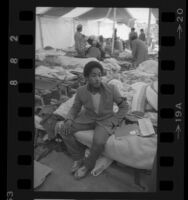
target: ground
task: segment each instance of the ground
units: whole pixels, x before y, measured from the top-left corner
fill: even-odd
[[[73,176],[69,173],[73,162],[71,158],[67,154],[60,152],[53,151],[40,161],[40,162],[52,168],[54,170],[50,173],[42,185],[35,190],[38,191],[69,191],[80,192],[84,191],[89,192],[144,192],[148,190],[148,185],[152,176],[145,174],[141,174],[141,184],[145,187],[145,191],[134,183],[134,174],[133,169],[123,166],[119,166],[116,162],[112,163],[110,167],[104,171],[101,175],[95,177],[89,174],[88,176],[80,180],[75,180]]]

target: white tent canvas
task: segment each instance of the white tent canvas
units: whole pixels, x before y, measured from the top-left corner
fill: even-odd
[[[68,47],[70,47],[74,45],[74,34],[76,30],[76,27],[80,22],[83,26],[83,34],[88,35],[86,36],[93,35],[103,35],[103,37],[107,38],[112,37],[113,29],[113,22],[105,21],[97,21],[93,20],[89,21],[84,21],[69,19],[62,18],[58,19],[42,17],[41,17],[39,22],[39,16],[36,16],[36,49],[38,49],[42,48],[42,39],[43,37],[43,47],[48,46],[50,46],[54,48],[60,48],[64,49]],[[117,36],[125,40],[128,39],[128,36],[130,29],[129,27],[123,24],[117,24],[116,27],[118,31],[117,32]],[[41,21],[41,33],[39,24]],[[42,33],[42,38],[41,39],[41,35]]]
[[[71,19],[65,19],[51,18],[41,17],[39,22],[39,17],[36,17],[36,49],[42,48],[42,41],[41,41],[43,38],[43,47],[48,46],[50,46],[54,48],[65,48],[73,45],[73,38],[74,32],[73,27],[73,23]],[[41,21],[41,32],[40,29],[39,24]],[[42,34],[42,38],[41,36]]]
[[[50,46],[54,48],[60,48],[64,49],[68,47],[70,47],[74,45],[74,34],[76,30],[76,26],[81,23],[83,26],[83,31],[82,33],[89,36],[90,35],[102,35],[105,37],[112,37],[112,23],[101,22],[93,21],[84,21],[69,19],[63,18],[57,19],[51,18],[41,17],[39,22],[39,17],[36,17],[36,49],[38,49],[42,48],[41,34],[42,34],[43,42],[43,47],[48,46]],[[42,29],[40,33],[40,28],[39,24],[41,21],[41,25]]]
[[[36,49],[44,48],[46,46],[50,46],[54,48],[58,48],[65,49],[74,45],[74,34],[76,30],[76,27],[80,22],[83,26],[83,34],[88,35],[86,36],[93,35],[102,35],[106,38],[112,37],[113,29],[113,22],[110,18],[105,18],[107,13],[105,13],[103,18],[96,19],[96,13],[92,11],[95,8],[73,8],[71,11],[71,8],[65,8],[65,10],[60,8],[42,7],[38,7],[36,10]],[[116,24],[117,32],[117,36],[125,40],[128,39],[128,35],[130,31],[130,28],[124,24]],[[125,11],[126,12],[132,14],[128,17],[132,16],[131,20],[136,16],[131,8],[126,8]],[[83,16],[84,16],[87,15],[85,21]],[[94,20],[91,20],[92,16],[94,17]],[[89,12],[92,12],[90,17]],[[122,9],[120,14],[122,16]],[[141,14],[141,8],[139,8]],[[138,9],[135,11],[138,12]],[[145,17],[146,19],[146,14]],[[97,8],[96,9],[97,12]]]

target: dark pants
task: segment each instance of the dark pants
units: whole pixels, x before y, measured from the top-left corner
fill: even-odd
[[[97,124],[83,124],[73,123],[72,127],[71,128],[70,134],[66,136],[65,134],[62,135],[63,139],[68,151],[72,156],[74,160],[78,160],[84,158],[85,152],[85,146],[78,142],[75,137],[74,134],[79,131],[92,130],[94,129],[94,133],[93,138],[92,145],[91,147],[89,156],[84,160],[84,164],[87,168],[92,169],[95,165],[95,163],[98,158],[104,150],[104,148],[109,136],[109,134],[106,129],[101,126]]]

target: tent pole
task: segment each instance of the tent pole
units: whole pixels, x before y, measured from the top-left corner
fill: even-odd
[[[115,29],[116,15],[116,8],[114,8],[114,14],[113,27],[113,32],[112,45],[112,55],[114,51],[115,35],[114,32],[115,34]]]
[[[148,19],[148,23],[147,36],[147,43],[149,43],[150,33],[151,19],[151,8],[149,8],[149,14]]]
[[[98,37],[100,34],[100,21],[96,22],[98,23]]]
[[[109,8],[107,13],[105,17],[106,18],[108,18],[110,13],[112,9],[113,8]]]
[[[38,17],[39,21],[39,25],[40,35],[42,48],[44,48],[43,34],[42,29],[41,19],[40,14]]]

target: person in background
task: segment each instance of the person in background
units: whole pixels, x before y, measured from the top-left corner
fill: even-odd
[[[101,36],[100,34],[99,39],[97,46],[100,50],[101,52],[101,57],[102,59],[105,58],[105,47],[106,47],[104,39],[102,35]]]
[[[115,28],[114,31],[114,41],[118,40],[117,39],[117,28]]]
[[[143,29],[140,29],[140,32],[139,39],[145,42],[146,42],[146,37]]]
[[[136,33],[134,34],[132,34],[130,38],[132,46],[132,51],[133,61],[133,65],[136,66],[137,66],[142,62],[148,59],[148,48],[146,44],[142,40],[138,39],[138,37]]]
[[[117,38],[114,45],[114,49],[119,51],[120,52],[124,51],[123,50],[123,44],[120,38],[118,36]]]
[[[90,58],[91,57],[98,58],[96,59],[101,60],[101,52],[99,48],[97,39],[95,38],[90,42],[91,46],[91,47],[88,48],[86,55],[86,57]]]
[[[81,33],[82,31],[82,26],[80,23],[77,27],[77,30],[74,36],[75,44],[75,50],[76,50],[79,57],[85,57],[86,45],[86,40],[87,42],[86,37],[86,36]]]
[[[131,39],[132,35],[137,35],[137,32],[135,32],[135,28],[133,27],[132,26],[131,31],[129,34],[129,41],[130,49],[132,49]]]
[[[68,114],[67,118],[64,123],[57,130],[62,137],[66,146],[68,151],[72,157],[74,161],[71,171],[75,178],[79,179],[84,177],[94,168],[96,161],[103,152],[107,141],[109,137],[113,134],[116,127],[120,125],[125,116],[128,111],[128,104],[126,99],[121,96],[118,90],[114,85],[110,85],[102,82],[102,78],[104,71],[102,66],[99,62],[95,61],[91,61],[85,65],[83,73],[86,80],[87,84],[78,88],[73,105]],[[79,131],[84,131],[87,130],[94,130],[93,141],[90,150],[89,156],[85,158],[85,148],[82,144],[77,141],[75,137],[75,133]],[[113,112],[113,105],[115,102],[118,106],[120,110],[116,113]]]
[[[110,55],[111,55],[112,41],[112,39],[111,38],[107,38],[106,41],[105,52]]]

